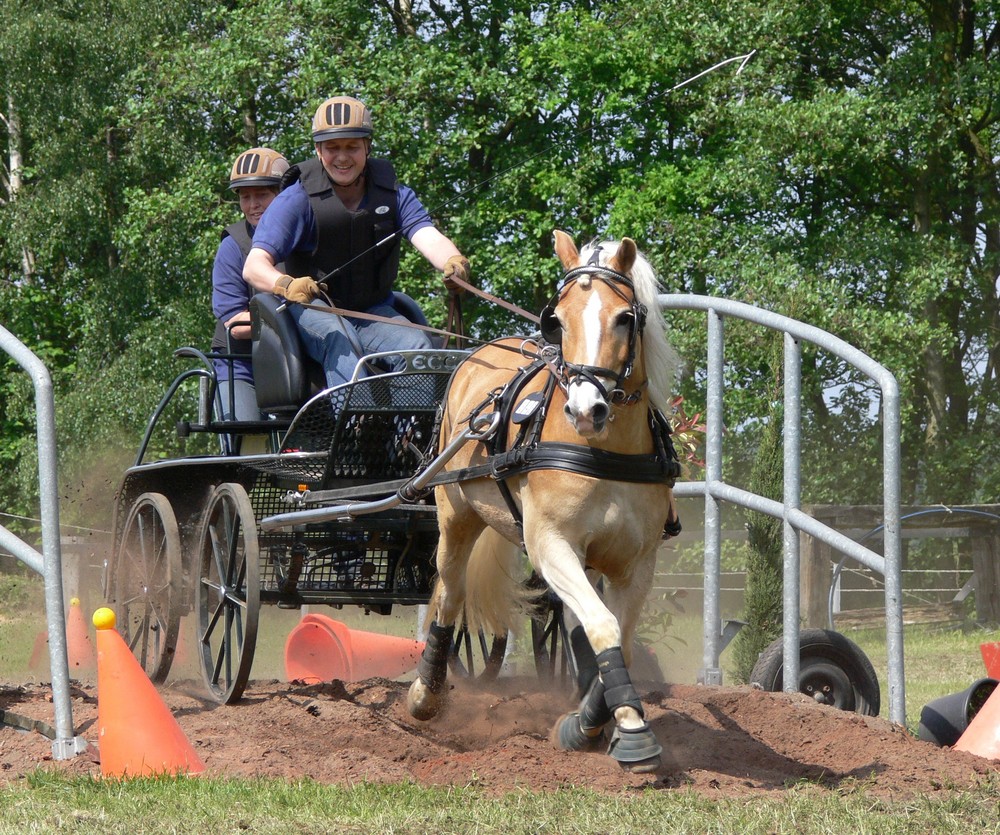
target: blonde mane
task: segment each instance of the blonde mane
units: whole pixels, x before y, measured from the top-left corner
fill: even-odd
[[[666,323],[661,313],[658,298],[661,289],[657,276],[648,261],[640,252],[637,256],[629,277],[633,283],[637,299],[647,308],[647,319],[642,338],[642,351],[646,374],[649,382],[650,404],[669,416],[671,395],[679,363],[678,356],[668,340]],[[586,264],[597,247],[601,249],[600,260],[601,265],[607,265],[618,249],[619,241],[592,242],[583,248],[580,254],[580,264]]]

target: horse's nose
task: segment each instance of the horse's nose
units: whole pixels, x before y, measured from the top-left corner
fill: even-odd
[[[564,413],[579,430],[586,425],[594,432],[602,431],[610,413],[610,407],[603,401],[596,401],[590,405],[588,410],[576,413],[569,402],[564,407]]]
[[[602,400],[595,403],[592,408],[592,419],[596,430],[599,431],[603,428],[609,416],[610,409],[607,403]]]

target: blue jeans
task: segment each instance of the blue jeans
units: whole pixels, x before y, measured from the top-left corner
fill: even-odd
[[[358,344],[363,354],[391,351],[430,349],[431,342],[427,333],[413,328],[397,326],[387,323],[343,317],[297,305],[289,305],[288,310],[295,321],[306,353],[323,365],[327,388],[349,382],[360,356],[353,346]],[[405,322],[409,321],[388,302],[371,307],[365,312]],[[394,370],[402,366],[402,361],[389,358],[389,366]]]
[[[219,393],[222,403],[222,420],[252,421],[262,420],[257,404],[254,383],[238,379],[233,382],[233,387],[235,411],[230,411],[230,380],[222,378],[219,382]]]

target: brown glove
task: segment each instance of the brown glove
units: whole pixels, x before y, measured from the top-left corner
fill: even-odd
[[[291,302],[307,304],[321,295],[321,290],[316,281],[309,277],[296,278],[288,275],[283,275],[276,281],[272,292],[276,295],[280,296]]]
[[[468,284],[470,275],[470,263],[463,255],[454,255],[449,258],[445,264],[443,270],[443,283],[450,293],[460,293],[464,292],[464,288],[452,281],[452,276]]]

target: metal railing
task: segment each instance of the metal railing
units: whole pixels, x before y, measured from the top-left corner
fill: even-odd
[[[43,363],[12,334],[0,325],[0,347],[31,377],[35,394],[38,459],[38,482],[42,536],[42,554],[0,524],[0,545],[44,578],[46,616],[55,720],[55,737],[52,742],[53,757],[57,760],[69,759],[87,749],[87,741],[74,735],[70,698],[65,612],[63,594],[58,499],[57,462],[53,389],[50,375]]]
[[[806,533],[884,576],[885,596],[889,718],[893,722],[905,726],[905,698],[902,617],[900,494],[900,411],[898,383],[892,374],[861,351],[825,331],[772,312],[727,299],[681,294],[661,294],[658,301],[663,310],[701,310],[707,314],[707,380],[705,481],[676,483],[675,495],[679,497],[703,497],[705,505],[705,596],[703,622],[703,668],[700,675],[706,684],[721,684],[722,673],[719,662],[723,639],[719,608],[722,500],[783,521],[783,687],[786,692],[797,692],[799,679],[800,579],[799,531]],[[883,431],[883,495],[884,557],[802,512],[800,504],[801,386],[801,341],[808,342],[835,355],[867,376],[880,387]],[[778,502],[724,482],[722,469],[724,359],[724,321],[726,317],[744,320],[784,333],[783,386],[783,498]]]

